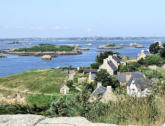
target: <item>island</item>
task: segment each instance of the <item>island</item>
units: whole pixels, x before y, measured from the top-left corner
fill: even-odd
[[[113,42],[112,44],[102,45],[99,46],[98,49],[120,49],[124,46],[119,45],[115,45]]]
[[[35,56],[50,55],[72,55],[81,54],[81,51],[78,50],[77,47],[73,46],[63,45],[45,44],[41,44],[37,45],[25,48],[21,48],[9,50],[8,54],[9,53],[10,54],[14,54],[24,56]]]
[[[7,45],[31,45],[31,43],[21,42],[10,42],[12,43],[7,43]]]

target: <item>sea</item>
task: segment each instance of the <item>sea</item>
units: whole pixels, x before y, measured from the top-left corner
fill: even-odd
[[[82,47],[79,48],[89,48],[89,50],[82,50],[82,54],[80,55],[60,55],[56,57],[49,61],[45,61],[41,60],[41,56],[26,56],[10,55],[6,54],[7,58],[0,58],[0,77],[4,76],[11,75],[23,72],[34,69],[54,68],[65,67],[71,66],[76,68],[77,67],[85,67],[90,66],[91,63],[95,62],[96,58],[96,57],[100,52],[96,51],[98,50],[98,46],[101,45],[115,43],[116,45],[123,44],[136,43],[144,45],[144,48],[126,47],[124,47],[120,49],[105,49],[101,51],[107,51],[107,50],[116,52],[120,52],[120,56],[128,55],[130,57],[137,57],[137,55],[142,51],[140,50],[144,50],[148,49],[150,44],[154,43],[154,40],[136,40],[138,41],[133,40],[125,41],[114,40],[112,41],[63,41],[30,41],[26,43],[31,43],[31,45],[8,45],[9,41],[0,41],[0,50],[12,49],[17,48],[22,48],[31,46],[43,43],[55,44],[60,45],[74,44],[78,44]],[[87,46],[90,42],[93,46]],[[161,40],[161,42],[165,42],[165,40]]]

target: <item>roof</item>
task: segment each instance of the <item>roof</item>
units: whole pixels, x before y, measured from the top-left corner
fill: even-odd
[[[112,61],[107,61],[108,65],[115,71],[119,69],[114,65]]]
[[[112,75],[116,78],[117,78],[119,82],[126,82],[126,74],[119,74],[117,75]]]
[[[116,56],[112,56],[113,59],[118,63],[120,63],[121,60]]]
[[[137,87],[138,88],[142,90],[144,90],[146,88],[150,88],[151,86],[152,81],[151,83],[151,81],[147,79],[143,76],[144,77],[135,77],[137,78],[131,77],[131,78],[127,84],[126,85],[126,86],[130,86],[132,82],[133,80],[134,82],[134,83]]]
[[[119,82],[127,82],[127,75],[131,75],[131,77],[136,78],[142,77],[143,78],[144,77],[143,73],[139,72],[123,72],[121,73],[116,74],[118,75],[113,75],[114,77],[118,79]]]
[[[98,98],[101,98],[106,91],[108,89],[102,86],[100,86],[100,87],[95,89],[91,95]]]
[[[144,51],[144,54],[148,56],[149,55],[150,55],[152,54],[148,51]]]
[[[64,87],[64,86],[68,88],[67,85],[65,85],[64,83],[60,85],[60,89]]]
[[[84,69],[83,72],[86,73],[91,73],[89,72],[93,73],[97,73],[97,69]]]

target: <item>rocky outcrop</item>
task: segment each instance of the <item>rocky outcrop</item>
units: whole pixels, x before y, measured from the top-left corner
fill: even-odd
[[[49,118],[39,115],[33,115],[29,114],[23,115],[24,114],[20,114],[16,115],[0,115],[0,126],[118,126],[114,124],[113,124],[93,123],[82,117],[61,117],[53,118]]]
[[[101,45],[97,48],[100,49],[120,49],[124,46],[117,45],[113,46],[104,45]]]
[[[53,58],[49,55],[43,55],[42,58],[42,60],[51,60]]]
[[[23,56],[36,56],[49,55],[75,55],[82,54],[82,52],[77,50],[78,51],[67,51],[53,52],[19,52],[11,51],[7,53],[9,54],[13,54]]]

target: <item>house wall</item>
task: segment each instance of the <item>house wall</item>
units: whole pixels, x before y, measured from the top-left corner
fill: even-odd
[[[150,91],[147,87],[146,89],[142,91],[138,89],[134,83],[134,82],[133,80],[130,86],[127,86],[127,94],[130,96],[136,97],[134,96],[139,97],[145,97],[150,94]]]
[[[103,63],[99,68],[99,70],[102,69],[108,70],[107,71],[110,75],[114,75],[114,72],[112,68],[111,70],[111,66],[110,68],[107,62],[107,59],[104,59]]]
[[[61,88],[60,91],[61,94],[68,94],[69,92],[69,88],[68,88],[64,86],[64,87]]]

